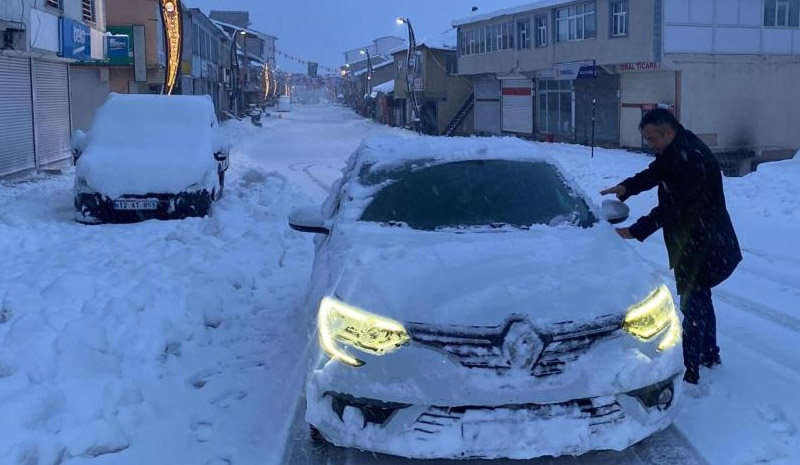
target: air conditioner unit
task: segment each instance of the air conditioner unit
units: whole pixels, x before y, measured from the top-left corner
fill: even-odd
[[[2,41],[0,44],[0,50],[7,50],[26,51],[26,41],[25,30],[11,27],[2,29]]]

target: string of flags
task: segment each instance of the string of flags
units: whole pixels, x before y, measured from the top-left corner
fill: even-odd
[[[276,50],[275,53],[280,56],[304,65],[308,64],[310,61],[291,55],[280,50]],[[337,69],[317,64],[319,68],[328,72],[333,73],[337,72]],[[311,61],[312,64],[316,62]]]

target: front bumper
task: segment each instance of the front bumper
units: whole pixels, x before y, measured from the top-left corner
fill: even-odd
[[[682,392],[682,347],[680,343],[662,352],[657,350],[660,337],[644,343],[611,324],[608,328],[588,332],[580,330],[560,339],[549,337],[535,365],[507,366],[502,347],[494,357],[490,346],[473,347],[477,336],[466,331],[437,336],[412,330],[412,344],[384,356],[357,355],[367,363],[355,369],[336,360],[329,360],[312,373],[306,388],[307,402],[306,420],[335,445],[415,458],[503,458],[526,459],[541,456],[577,455],[593,450],[621,450],[669,426],[677,412]]]
[[[676,414],[683,387],[678,376],[673,377],[635,392],[549,404],[516,404],[492,406],[443,406],[388,403],[319,390],[319,386],[312,382],[307,389],[308,402],[307,421],[316,427],[324,438],[335,445],[412,458],[426,459],[439,458],[497,458],[528,459],[543,456],[578,455],[594,450],[622,450],[669,426]]]
[[[87,224],[110,223],[129,223],[153,219],[181,219],[194,216],[206,216],[210,210],[212,202],[212,195],[207,190],[203,190],[173,194],[126,195],[116,200],[158,200],[158,208],[154,210],[117,210],[114,206],[114,200],[100,193],[77,193],[74,201],[76,221]]]

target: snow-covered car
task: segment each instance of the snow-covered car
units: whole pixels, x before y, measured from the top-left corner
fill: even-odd
[[[212,102],[208,96],[112,95],[97,111],[88,133],[77,132],[73,135],[72,148],[76,166],[76,175],[74,193],[75,219],[83,223],[129,222],[155,218],[161,219],[203,216],[209,213],[212,203],[221,197],[224,185],[224,176],[229,164],[227,143],[222,140],[218,130],[218,123]]]
[[[277,111],[282,112],[291,112],[291,100],[290,96],[286,95],[281,95],[278,99]]]
[[[454,139],[382,137],[366,140],[351,158],[324,205],[293,209],[288,222],[293,229],[317,234],[315,258],[306,306],[317,315],[319,355],[306,383],[307,418],[313,437],[341,446],[415,458],[528,458],[545,455],[577,455],[595,449],[621,450],[671,424],[682,394],[682,346],[680,322],[669,289],[609,224],[627,219],[628,208],[614,200],[597,207],[539,147],[514,139]]]

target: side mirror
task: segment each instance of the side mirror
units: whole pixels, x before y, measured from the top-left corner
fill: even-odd
[[[630,211],[629,206],[618,200],[607,199],[602,202],[602,215],[610,224],[618,224],[628,219]]]
[[[305,232],[319,234],[329,234],[330,230],[326,226],[320,207],[316,206],[294,208],[290,213],[288,218],[289,226],[293,229],[300,232]]]
[[[73,155],[73,161],[76,162],[82,153],[85,149],[88,142],[88,136],[83,130],[77,130],[73,132],[71,139],[71,151]]]

